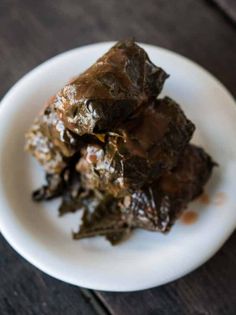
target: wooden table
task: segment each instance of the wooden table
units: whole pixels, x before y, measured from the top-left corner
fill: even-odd
[[[34,0],[0,0],[0,96],[4,95],[9,88],[24,74],[45,60],[63,51],[82,45],[101,41],[122,39],[133,36],[139,41],[165,47],[184,55],[194,60],[210,71],[223,82],[234,95],[236,78],[235,68],[236,56],[236,36],[233,22],[212,1],[196,0],[111,0],[60,1]],[[23,315],[33,314],[38,315],[110,314],[125,315],[205,314],[236,315],[236,234],[234,234],[217,254],[202,267],[181,279],[169,284],[149,290],[131,293],[110,293],[87,290],[63,283],[44,274],[28,263],[9,247],[4,239],[0,235],[0,315],[10,314]]]

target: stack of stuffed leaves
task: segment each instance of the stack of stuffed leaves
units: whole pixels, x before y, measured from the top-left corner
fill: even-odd
[[[106,237],[112,244],[116,244],[127,238],[134,228],[138,228],[165,233],[169,231],[171,227],[190,202],[201,194],[215,164],[207,153],[202,149],[189,143],[196,127],[186,116],[179,105],[169,97],[159,98],[158,97],[168,76],[162,69],[151,62],[146,52],[132,40],[126,40],[118,43],[113,47],[93,65],[59,91],[55,96],[51,98],[26,134],[26,148],[42,165],[46,174],[46,184],[32,194],[35,201],[48,200],[60,196],[62,200],[59,210],[60,215],[82,210],[82,222],[77,233],[73,233],[74,240],[101,235]]]

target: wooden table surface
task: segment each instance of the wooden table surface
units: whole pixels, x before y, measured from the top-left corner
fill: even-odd
[[[235,95],[236,74],[235,70],[236,56],[236,36],[234,22],[211,1],[197,0],[101,0],[69,1],[59,0],[0,0],[0,98],[22,76],[38,64],[59,53],[81,45],[102,41],[122,39],[132,37],[139,41],[161,46],[177,52],[195,61],[213,73]],[[214,257],[202,267],[181,279],[169,284],[149,290],[131,293],[110,293],[87,290],[64,283],[47,276],[27,262],[12,249],[0,235],[0,315],[8,314],[25,315],[31,314],[40,315],[108,314],[123,315],[207,314],[236,315],[236,234],[234,234]]]

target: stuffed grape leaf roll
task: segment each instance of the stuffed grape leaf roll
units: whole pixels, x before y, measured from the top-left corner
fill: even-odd
[[[113,47],[94,64],[72,82],[64,87],[57,95],[55,101],[55,106],[66,126],[70,130],[79,135],[88,134],[95,132],[100,132],[111,131],[135,112],[141,109],[145,105],[153,101],[158,95],[162,89],[165,80],[168,76],[162,69],[154,65],[150,60],[146,52],[132,40],[119,42]]]

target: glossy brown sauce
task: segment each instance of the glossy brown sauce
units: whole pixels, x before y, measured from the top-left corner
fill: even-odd
[[[193,224],[197,221],[198,217],[198,213],[194,212],[196,211],[189,210],[185,212],[184,212],[181,217],[181,222],[184,224],[189,225]]]
[[[199,198],[198,201],[201,203],[206,205],[210,203],[210,198],[208,194],[207,193],[203,193]]]
[[[220,192],[216,193],[216,194],[213,200],[213,204],[219,206],[223,205],[226,202],[227,196],[224,192]]]

